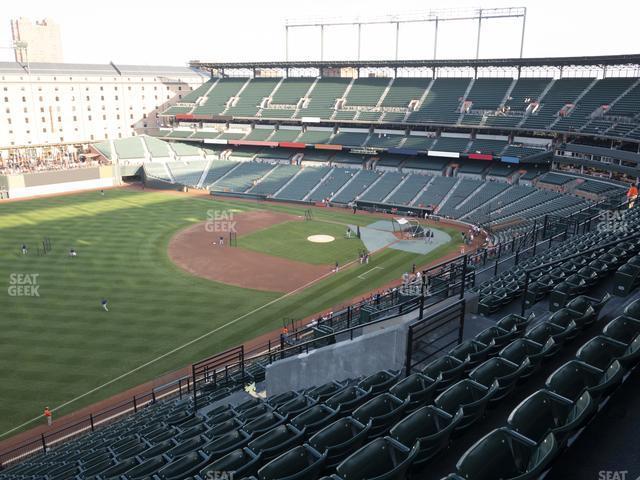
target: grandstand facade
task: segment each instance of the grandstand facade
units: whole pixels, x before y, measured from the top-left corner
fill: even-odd
[[[157,114],[186,95],[205,81],[206,77],[196,70],[186,67],[158,67],[108,64],[66,64],[1,62],[0,67],[0,150],[4,158],[8,158],[11,148],[22,146],[69,143],[84,143],[111,138],[124,138],[157,126],[158,122]]]
[[[286,200],[344,204],[359,202],[392,208],[415,208],[473,224],[494,225],[528,222],[552,212],[571,214],[607,197],[620,194],[639,178],[640,122],[635,98],[640,90],[640,55],[601,57],[476,60],[314,62],[194,63],[190,66],[209,72],[212,78],[160,114],[161,126],[152,133],[170,144],[156,147],[165,166],[146,165],[147,176],[222,193]],[[109,160],[132,164],[152,161],[154,155],[147,136],[136,151],[118,152],[115,145],[95,145]]]

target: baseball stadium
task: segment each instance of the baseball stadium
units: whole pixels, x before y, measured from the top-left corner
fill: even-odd
[[[6,286],[0,298],[0,480],[118,479],[189,480],[417,480],[640,479],[640,239],[637,200],[640,175],[640,54],[524,57],[526,7],[486,7],[373,17],[285,20],[285,59],[250,61],[191,61],[183,67],[41,62],[24,39],[25,19],[13,21],[15,61],[0,63],[4,102],[0,114],[0,277]],[[438,58],[438,24],[459,21],[477,24],[476,58]],[[482,58],[480,40],[496,18],[516,21],[519,57]],[[398,55],[401,27],[423,23],[434,31],[433,59],[403,60]],[[379,23],[392,25],[395,59],[365,60],[361,54],[361,30]],[[346,25],[357,29],[357,59],[328,60],[323,49],[329,29]],[[320,29],[320,59],[290,60],[291,35],[302,28]],[[33,29],[53,28],[48,19]]]

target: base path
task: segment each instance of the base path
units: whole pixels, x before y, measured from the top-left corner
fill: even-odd
[[[328,265],[314,265],[269,255],[228,245],[229,233],[212,231],[211,224],[204,222],[189,227],[177,233],[170,241],[168,251],[169,258],[182,269],[196,276],[223,283],[245,288],[278,292],[290,292],[306,285],[329,273],[332,267]],[[293,221],[303,221],[303,217],[268,211],[252,211],[233,214],[234,230],[240,236],[281,223]],[[224,246],[215,245],[221,235],[224,239]]]

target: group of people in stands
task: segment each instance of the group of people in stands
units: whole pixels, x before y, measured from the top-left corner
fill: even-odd
[[[110,162],[102,160],[95,160],[88,158],[83,155],[75,156],[66,155],[58,156],[38,155],[33,157],[23,156],[14,156],[7,158],[0,157],[0,174],[4,175],[30,173],[45,171],[74,169],[102,165]]]

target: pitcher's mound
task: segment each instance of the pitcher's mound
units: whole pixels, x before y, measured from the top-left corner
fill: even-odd
[[[319,234],[321,235],[312,235],[308,237],[307,238],[308,241],[315,243],[329,243],[334,241],[336,239],[332,236]]]

